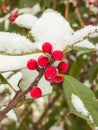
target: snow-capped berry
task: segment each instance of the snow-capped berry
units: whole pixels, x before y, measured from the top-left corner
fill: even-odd
[[[28,60],[27,64],[27,68],[30,70],[33,70],[37,68],[38,67],[37,62],[37,61],[33,59],[29,59],[31,60]]]
[[[11,16],[10,21],[12,24],[18,16],[18,15],[19,14],[15,13]]]
[[[63,52],[59,50],[55,50],[52,54],[52,58],[55,60],[62,60],[64,56]]]
[[[45,42],[42,46],[42,48],[43,52],[50,53],[51,53],[52,49],[52,47],[51,43],[47,42]]]
[[[53,81],[56,83],[60,83],[64,80],[63,76],[56,76]]]
[[[69,67],[68,63],[63,61],[58,64],[58,69],[59,73],[63,73],[67,71]]]
[[[41,67],[46,67],[48,65],[49,61],[48,57],[42,56],[41,55],[38,59],[38,65]]]
[[[30,94],[32,98],[40,98],[42,96],[42,92],[40,88],[36,87],[34,87],[30,92]]]
[[[47,81],[51,81],[56,77],[57,73],[57,71],[55,67],[51,66],[50,66],[46,68],[45,73],[45,78]]]

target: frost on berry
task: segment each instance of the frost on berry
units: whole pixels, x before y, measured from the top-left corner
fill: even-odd
[[[65,57],[64,56],[63,52],[59,50],[55,50],[52,54],[52,58],[55,60],[61,60]]]
[[[43,42],[42,48],[43,52],[50,53],[51,53],[52,49],[52,47],[51,43],[47,42],[45,42],[44,44]]]
[[[63,82],[64,79],[63,76],[56,76],[53,81],[56,83],[60,83]]]
[[[29,59],[31,60],[28,60],[27,64],[27,68],[30,70],[34,70],[38,67],[37,62],[37,61],[33,59]]]
[[[68,63],[63,61],[58,64],[58,69],[59,73],[63,73],[67,71],[69,67]]]
[[[48,57],[42,56],[41,55],[38,59],[38,65],[41,67],[46,67],[48,65],[49,61]]]
[[[45,71],[45,79],[48,81],[53,81],[53,80],[56,76],[57,75],[57,71],[55,67],[51,66],[47,67],[47,69]]]
[[[36,87],[34,87],[30,92],[30,94],[32,98],[40,98],[42,96],[42,92],[40,88]]]

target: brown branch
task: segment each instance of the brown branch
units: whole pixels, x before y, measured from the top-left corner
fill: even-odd
[[[80,13],[78,8],[77,5],[77,1],[76,0],[72,0],[73,7],[75,8],[75,12],[77,17],[79,21],[81,26],[84,27],[85,25]]]
[[[5,117],[7,113],[17,105],[28,92],[29,94],[29,92],[35,85],[36,87],[38,83],[42,77],[46,68],[52,64],[55,62],[52,60],[51,60],[48,66],[44,69],[41,70],[39,74],[27,89],[23,91],[18,91],[18,92],[12,100],[7,106],[7,107],[0,112],[0,121]]]
[[[59,96],[57,94],[47,106],[45,109],[45,110],[40,117],[38,121],[34,124],[33,125],[33,129],[35,130],[36,128],[36,130],[40,128],[38,128],[39,124],[41,124],[44,118],[47,114],[48,112],[52,107],[54,103],[58,100]]]
[[[69,0],[67,0],[65,4],[65,19],[68,20],[69,14],[69,7],[70,3]]]
[[[52,9],[54,9],[55,11],[56,7],[56,0],[53,0]]]

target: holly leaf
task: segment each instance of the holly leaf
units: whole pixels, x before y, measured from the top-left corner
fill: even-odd
[[[0,32],[0,54],[9,55],[22,55],[31,54],[35,52],[36,50],[36,48],[34,44],[28,39],[26,37],[19,34],[6,32]]]
[[[73,113],[78,116],[82,118],[87,121],[87,122],[93,130],[98,130],[98,102],[93,93],[90,89],[81,83],[77,80],[70,76],[65,75],[64,82],[64,92],[66,96],[66,98],[68,102],[68,104],[70,108],[70,113]]]
[[[0,55],[0,72],[4,72],[11,71],[19,70],[25,68],[26,68],[27,62],[29,59],[36,59],[43,53],[38,53],[36,54],[27,55],[21,56],[12,56]]]
[[[76,43],[78,44],[73,44],[73,49],[80,50],[87,50],[85,51],[95,50],[95,46],[89,41],[87,40],[85,40],[81,42]]]

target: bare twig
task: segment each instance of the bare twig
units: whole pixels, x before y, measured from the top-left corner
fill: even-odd
[[[39,130],[38,126],[40,125],[38,124],[41,124],[44,118],[47,114],[48,112],[52,107],[54,103],[58,100],[59,96],[57,94],[47,106],[45,109],[45,110],[42,114],[37,122],[33,125],[33,129],[37,129],[36,130],[38,129]]]
[[[69,14],[69,4],[70,6],[69,0],[66,0],[65,7],[65,19],[68,20]]]
[[[56,8],[56,0],[53,0],[52,8],[55,10]]]
[[[78,8],[77,5],[77,0],[72,0],[72,3],[75,9],[75,12],[77,17],[79,21],[81,26],[84,27],[85,25],[80,13]]]

